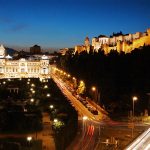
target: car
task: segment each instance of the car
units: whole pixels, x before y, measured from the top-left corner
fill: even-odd
[[[88,102],[84,100],[85,101],[80,101],[83,103],[81,104],[87,105],[88,103]]]
[[[98,115],[98,111],[96,110],[92,110],[91,113],[95,115]]]

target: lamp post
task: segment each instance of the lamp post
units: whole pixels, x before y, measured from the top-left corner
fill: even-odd
[[[132,127],[132,139],[134,136],[134,102],[138,100],[137,96],[133,96],[132,99],[133,103],[133,107],[132,120],[131,129]]]
[[[85,131],[85,121],[89,118],[87,116],[83,116],[82,121],[83,119],[83,134]]]
[[[134,102],[138,100],[137,96],[133,96],[132,98],[133,102],[133,116],[132,116],[134,119]]]
[[[30,147],[31,146],[32,136],[28,136],[27,139],[29,146]]]
[[[97,105],[99,101],[100,97],[100,94],[98,88],[94,87],[96,86],[91,86],[93,87],[91,88],[94,93],[95,93],[94,97],[96,102],[96,111],[97,109]]]

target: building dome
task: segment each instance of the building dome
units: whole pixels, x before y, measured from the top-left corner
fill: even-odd
[[[12,58],[9,54],[4,58],[8,59],[12,59]]]
[[[21,58],[21,59],[18,60],[24,62],[27,60],[25,58]]]
[[[46,60],[48,59],[48,56],[44,55],[41,57],[41,59]]]

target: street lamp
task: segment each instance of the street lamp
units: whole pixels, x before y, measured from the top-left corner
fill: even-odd
[[[33,88],[30,88],[30,91],[33,91]]]
[[[58,122],[58,119],[54,119],[54,123]]]
[[[55,107],[52,105],[50,105],[50,108],[53,109]]]
[[[134,116],[134,102],[138,100],[137,96],[133,96],[132,98],[133,102],[133,118]]]
[[[45,96],[50,97],[51,95],[49,93]]]
[[[49,87],[46,85],[45,84],[44,89],[47,89]]]
[[[92,91],[96,91],[96,87],[94,85],[92,88]]]
[[[82,85],[84,83],[82,79],[80,82]]]
[[[97,109],[97,105],[99,101],[100,97],[100,94],[98,88],[97,88],[94,86],[92,86],[91,90],[95,93],[94,97],[96,102],[96,111]]]
[[[83,130],[83,134],[85,131],[85,125],[86,127],[85,121],[89,118],[87,116],[83,116],[82,118],[83,122],[82,124],[83,128],[82,126]]]
[[[31,87],[35,87],[35,84],[31,84]]]
[[[34,89],[32,92],[33,93],[35,93]]]
[[[27,139],[27,140],[29,144],[29,147],[32,140],[32,136],[28,136]]]
[[[27,142],[28,140],[30,142],[32,139],[31,135],[30,137],[29,135],[27,138]]]
[[[32,102],[34,102],[34,99],[32,98],[29,100]]]
[[[87,116],[83,116],[83,120],[87,120],[89,118]]]

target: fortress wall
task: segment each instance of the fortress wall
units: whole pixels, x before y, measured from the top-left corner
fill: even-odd
[[[111,37],[113,38],[109,38],[109,44],[112,44],[116,43],[116,37]]]
[[[143,44],[147,45],[150,45],[150,36],[144,36],[146,37],[141,37],[141,38],[133,41],[133,45],[132,49],[139,48],[139,47],[145,45]]]

